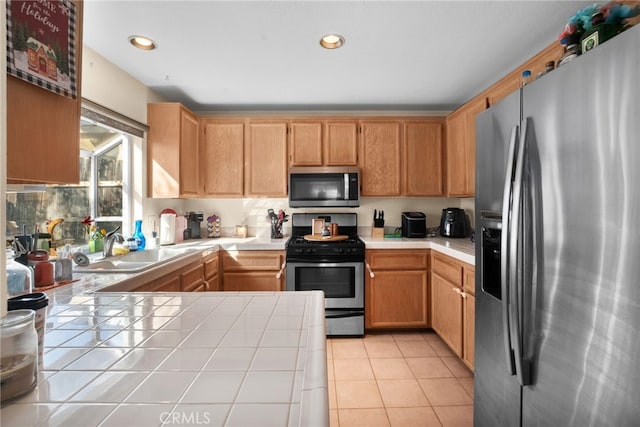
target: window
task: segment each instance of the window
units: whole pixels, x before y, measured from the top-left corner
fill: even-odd
[[[109,231],[123,224],[124,219],[128,218],[125,201],[127,196],[129,177],[130,146],[129,137],[123,133],[91,120],[82,118],[81,123],[80,150],[80,179],[78,185],[48,185],[45,192],[33,193],[8,193],[6,203],[7,220],[14,228],[13,233],[21,234],[24,225],[30,234],[38,224],[40,233],[47,233],[46,221],[61,218],[65,220],[53,229],[52,243],[55,248],[69,242],[78,245],[87,244],[88,237],[82,224],[83,218],[88,215],[95,219],[97,228]]]

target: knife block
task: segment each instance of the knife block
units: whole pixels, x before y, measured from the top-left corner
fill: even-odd
[[[372,230],[372,238],[377,239],[383,239],[384,237],[384,227],[373,227]]]

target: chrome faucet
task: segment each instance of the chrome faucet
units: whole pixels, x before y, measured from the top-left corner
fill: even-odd
[[[120,243],[125,241],[123,236],[116,232],[121,228],[118,226],[111,231],[107,233],[104,239],[103,252],[103,257],[113,257],[113,246],[116,240]]]

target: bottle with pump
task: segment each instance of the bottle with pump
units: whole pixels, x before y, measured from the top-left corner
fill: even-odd
[[[137,246],[137,250],[144,250],[146,245],[146,240],[144,235],[142,231],[142,220],[136,220],[135,223],[135,230],[132,237],[136,239]]]

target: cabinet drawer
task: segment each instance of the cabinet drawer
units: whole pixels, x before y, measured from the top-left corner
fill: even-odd
[[[203,264],[198,264],[191,267],[187,267],[181,274],[181,290],[184,292],[195,291],[202,286],[204,282],[203,271]]]
[[[428,269],[429,250],[410,250],[394,249],[392,250],[371,250],[367,251],[367,260],[372,269],[389,270],[424,270]]]
[[[432,272],[452,283],[462,288],[463,278],[463,269],[461,264],[449,257],[433,252],[432,261]]]
[[[281,267],[283,256],[283,251],[226,251],[222,253],[222,263],[224,271],[279,271]]]

